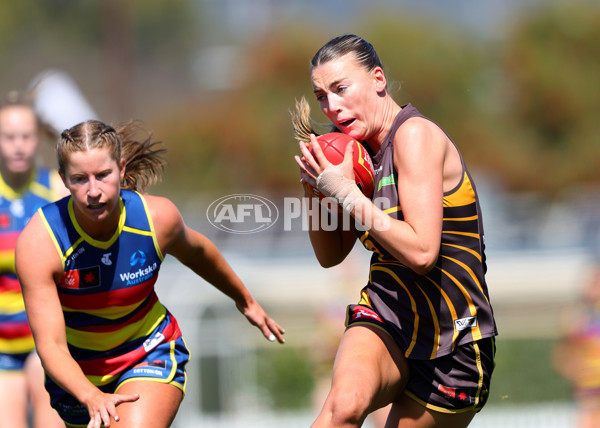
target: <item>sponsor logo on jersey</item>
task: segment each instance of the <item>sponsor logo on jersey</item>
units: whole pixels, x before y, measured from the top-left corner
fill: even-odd
[[[108,266],[112,265],[112,261],[110,258],[110,257],[112,253],[106,253],[102,256],[101,261],[104,265]]]
[[[143,362],[139,364],[135,365],[135,367],[133,368],[146,367],[153,367],[165,369],[166,367],[166,360],[156,360],[148,362]]]
[[[100,285],[100,267],[98,266],[79,269],[69,270],[65,272],[61,286],[66,288],[81,289],[95,287]]]
[[[385,186],[394,185],[396,184],[394,174],[390,174],[389,176],[383,177],[379,180],[378,185],[378,191],[383,187]]]
[[[120,273],[120,278],[122,282],[126,282],[127,285],[136,285],[146,281],[150,278],[158,267],[157,261],[145,268],[140,268],[136,271],[130,272]]]
[[[67,259],[65,263],[66,268],[67,267],[71,266],[71,264],[75,262],[75,261],[78,257],[79,256],[85,252],[85,247],[80,247],[70,255]]]
[[[165,337],[161,332],[156,332],[153,337],[149,338],[143,343],[143,347],[146,352],[149,352],[157,346],[162,342],[164,341]]]
[[[477,316],[471,316],[473,317],[468,317],[460,319],[455,320],[454,322],[456,331],[460,331],[477,326]]]
[[[142,266],[146,263],[146,256],[144,252],[140,250],[137,250],[131,255],[130,260],[130,265],[133,266],[139,265]]]
[[[134,374],[139,375],[145,375],[163,377],[165,374],[164,370],[167,368],[167,360],[154,360],[147,362],[143,362],[134,366],[133,370]]]
[[[438,386],[438,390],[443,393],[446,397],[450,399],[459,400],[464,402],[471,403],[474,401],[470,395],[466,392],[452,387],[448,387],[440,384]]]
[[[353,311],[351,318],[351,321],[355,321],[362,318],[373,319],[379,322],[383,322],[379,315],[372,310],[369,309],[364,307],[354,307],[352,311]]]
[[[11,225],[11,217],[6,213],[0,213],[0,228],[8,229]]]
[[[24,204],[22,199],[16,199],[11,203],[10,207],[10,211],[12,215],[18,218],[24,217],[25,215],[25,209]]]

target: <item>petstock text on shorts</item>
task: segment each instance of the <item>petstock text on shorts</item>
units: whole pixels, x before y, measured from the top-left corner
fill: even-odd
[[[222,231],[237,234],[249,234],[262,232],[280,222],[284,231],[301,230],[305,231],[319,229],[330,231],[340,228],[344,230],[351,230],[352,226],[359,230],[376,228],[382,230],[389,228],[389,217],[385,216],[384,224],[371,227],[367,224],[362,224],[357,221],[348,213],[341,209],[337,202],[328,197],[323,199],[303,197],[285,197],[279,205],[265,197],[252,194],[231,194],[217,199],[209,205],[206,212],[207,218],[211,225]],[[381,206],[376,199],[375,205],[385,207],[385,203]]]

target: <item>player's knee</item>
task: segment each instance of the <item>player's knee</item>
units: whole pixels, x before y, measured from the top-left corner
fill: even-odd
[[[365,420],[370,403],[369,398],[357,391],[342,391],[332,392],[328,398],[328,410],[331,415],[332,421],[334,421],[336,426],[349,424],[359,426]]]

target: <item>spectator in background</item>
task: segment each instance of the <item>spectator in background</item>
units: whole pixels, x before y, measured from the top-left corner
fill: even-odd
[[[567,317],[565,324],[566,330],[557,343],[554,354],[554,364],[558,372],[570,382],[573,392],[573,397],[578,405],[577,428],[595,428],[600,426],[600,260],[595,260],[591,268],[581,299],[574,312]]]
[[[34,342],[25,311],[21,288],[15,272],[15,259],[14,255],[17,238],[33,214],[43,205],[67,194],[67,190],[61,181],[57,171],[36,166],[36,157],[42,136],[42,128],[31,102],[27,97],[16,92],[10,92],[0,103],[0,427],[27,428],[29,402],[33,411],[34,427],[64,427],[57,413],[51,408],[48,394],[44,388],[44,374],[39,358],[34,349]]]

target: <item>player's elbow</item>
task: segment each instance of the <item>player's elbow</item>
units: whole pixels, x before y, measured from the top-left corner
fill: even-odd
[[[326,268],[328,268],[336,266],[343,261],[343,257],[342,259],[339,259],[334,257],[329,256],[325,257],[317,257],[317,259],[321,267]]]
[[[345,259],[346,255],[343,251],[335,246],[321,245],[313,245],[313,249],[317,260],[321,267],[325,268],[329,268],[335,266],[339,264]]]
[[[410,267],[413,271],[419,275],[426,275],[433,269],[436,264],[438,256],[438,252],[423,251],[418,254],[414,256],[410,263]]]

